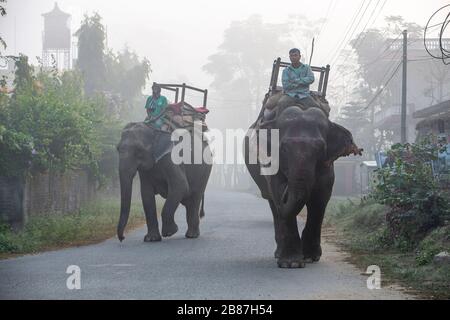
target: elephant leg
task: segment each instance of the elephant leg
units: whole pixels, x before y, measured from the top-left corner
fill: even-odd
[[[307,219],[305,227],[302,233],[303,249],[306,262],[315,262],[319,261],[322,254],[321,243],[321,229],[326,207],[331,196],[332,188],[325,188],[328,190],[318,190],[313,193],[307,204]]]
[[[269,200],[269,202],[271,209],[273,217],[274,222],[275,236],[276,245],[277,245],[276,249],[274,253],[275,258],[279,258],[280,256],[280,248],[281,241],[280,237],[281,237],[279,229],[279,217],[277,208],[273,200]]]
[[[274,207],[272,211],[274,215],[275,233],[277,244],[277,248],[276,253],[278,266],[282,268],[303,268],[305,265],[303,260],[302,243],[298,230],[297,219],[297,215],[303,205],[296,208],[290,212],[286,212],[283,207],[285,201],[284,196],[286,185],[279,176],[273,176],[270,180],[270,191],[273,197],[271,208]]]
[[[198,238],[200,234],[200,230],[199,226],[200,222],[200,206],[202,199],[203,194],[194,194],[191,198],[187,200],[185,205],[186,207],[186,217],[187,221],[188,229],[185,235],[187,239],[188,238]]]
[[[181,197],[170,193],[169,189],[169,194],[164,204],[161,216],[162,218],[162,237],[170,237],[178,231],[178,227],[174,219],[174,215],[177,208],[181,200]]]
[[[183,171],[179,166],[173,165],[166,169],[167,178],[168,184],[168,192],[166,200],[162,210],[162,237],[170,237],[178,231],[178,227],[175,221],[174,216],[175,212],[179,205],[181,201],[187,193],[189,189],[187,181]]]
[[[276,245],[277,245],[274,255],[276,259],[280,258],[281,251],[282,247],[282,232],[280,229],[280,220],[281,218],[280,213],[281,213],[280,209],[283,199],[282,199],[284,191],[286,187],[286,183],[277,175],[276,175],[267,180],[262,176],[266,185],[267,193],[271,195],[268,201],[272,212],[274,224],[275,236]]]
[[[161,235],[159,231],[155,198],[155,194],[152,186],[150,182],[148,174],[143,173],[139,172],[141,185],[141,196],[143,204],[146,220],[148,232],[144,239],[145,242],[150,242],[161,241]]]
[[[278,261],[277,262],[279,267],[284,268],[302,268],[305,266],[303,254],[302,249],[302,242],[298,230],[297,219],[296,214],[291,214],[287,215],[281,215],[279,220],[280,246]]]

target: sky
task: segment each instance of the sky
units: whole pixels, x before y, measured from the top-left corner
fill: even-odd
[[[58,0],[58,5],[64,11],[72,15],[71,22],[72,33],[77,30],[84,14],[97,11],[102,17],[108,33],[108,46],[116,51],[122,49],[127,45],[141,56],[149,58],[153,70],[150,81],[165,82],[187,82],[198,87],[208,87],[211,81],[210,77],[202,71],[202,67],[207,61],[208,56],[215,53],[223,38],[224,32],[232,21],[243,20],[254,14],[260,14],[265,22],[280,23],[285,22],[289,14],[301,14],[311,19],[327,18],[327,22],[321,25],[322,31],[316,42],[314,61],[317,65],[329,63],[331,53],[335,51],[353,16],[360,6],[363,0],[261,0],[257,1],[229,0],[225,1],[205,0],[173,0],[157,1],[131,0],[123,1],[101,0]],[[0,34],[8,44],[6,54],[24,53],[36,61],[33,57],[41,55],[43,22],[41,14],[52,10],[55,0],[8,0],[6,5],[7,16],[0,18]],[[369,26],[379,27],[383,22],[383,16],[392,15],[401,15],[408,21],[424,25],[433,12],[450,1],[438,0],[416,1],[388,0],[376,20],[369,21]],[[310,45],[300,42],[297,46],[302,49]],[[280,56],[287,59],[287,53],[280,51]],[[380,0],[379,10],[384,0]],[[373,0],[372,7],[378,2]],[[364,21],[359,28],[363,29]],[[367,17],[371,10],[369,6]]]

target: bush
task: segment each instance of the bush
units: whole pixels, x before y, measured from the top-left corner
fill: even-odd
[[[435,229],[420,242],[416,250],[416,260],[419,265],[425,265],[431,262],[435,255],[443,251],[447,251],[450,246],[450,226],[445,226],[440,228]]]
[[[387,205],[392,209],[386,216],[389,235],[398,246],[405,249],[414,247],[430,230],[442,225],[449,215],[449,202],[448,197],[439,187],[432,170],[432,161],[437,159],[439,147],[428,139],[416,144],[395,144],[388,153],[389,165],[377,170],[378,182],[371,196],[380,203]]]
[[[32,170],[37,171],[56,170],[62,172],[69,169],[89,168],[95,176],[100,177],[99,163],[103,160],[105,155],[112,151],[119,138],[121,123],[113,119],[114,115],[107,111],[106,101],[102,96],[86,97],[83,91],[83,81],[78,71],[69,71],[59,74],[56,70],[35,72],[33,67],[28,64],[27,56],[20,55],[16,60],[15,88],[12,97],[0,91],[0,171],[2,175],[15,176],[22,174],[31,166]]]

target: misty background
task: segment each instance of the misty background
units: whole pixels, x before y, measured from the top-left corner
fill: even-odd
[[[184,83],[209,90],[207,123],[210,127],[222,130],[236,128],[245,129],[255,121],[268,88],[273,60],[279,57],[288,62],[288,49],[295,47],[301,49],[303,62],[310,63],[313,37],[315,42],[312,65],[321,67],[329,64],[331,68],[327,98],[331,107],[331,118],[351,130],[357,143],[366,150],[364,160],[373,160],[375,152],[382,150],[399,141],[399,120],[386,121],[400,107],[401,89],[401,31],[408,28],[409,35],[408,140],[414,142],[416,131],[412,113],[450,98],[449,70],[439,61],[427,55],[423,45],[423,28],[432,14],[448,2],[440,0],[423,1],[410,4],[402,1],[382,0],[257,1],[168,1],[154,2],[131,0],[126,2],[93,0],[59,0],[58,7],[70,16],[72,67],[91,71],[94,78],[98,71],[89,57],[80,58],[80,39],[77,34],[83,21],[96,15],[104,33],[103,48],[104,59],[115,75],[106,88],[95,87],[95,81],[86,76],[86,90],[101,90],[112,96],[109,102],[118,104],[112,108],[123,122],[143,120],[145,116],[144,103],[153,81],[163,83]],[[27,55],[31,64],[37,65],[42,57],[44,21],[42,15],[54,9],[55,1],[10,0],[6,3],[7,15],[0,19],[0,35],[8,45],[1,55]],[[225,179],[236,179],[233,185],[243,183],[236,177],[244,175],[244,166],[230,169],[218,166],[214,170]],[[201,106],[202,95],[189,92],[185,100],[195,106]],[[439,28],[432,28],[427,36],[437,39]],[[240,171],[225,178],[227,170]],[[172,102],[173,95],[163,92]],[[442,17],[436,17],[436,23],[441,22]],[[120,107],[124,100],[127,107]]]

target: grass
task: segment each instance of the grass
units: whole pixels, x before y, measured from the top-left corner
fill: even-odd
[[[116,230],[119,217],[120,207],[120,200],[116,199],[102,199],[88,205],[76,212],[69,214],[48,214],[31,217],[22,230],[18,232],[14,232],[6,224],[0,224],[0,258],[6,258],[19,255],[39,252],[67,247],[85,245],[100,242],[116,235]],[[130,214],[127,226],[128,231],[145,224],[145,217],[143,213],[142,204],[137,201],[132,203]],[[160,200],[157,204],[160,209],[161,205]]]
[[[433,261],[433,257],[438,253],[444,251],[450,252],[450,224],[435,229],[431,232],[413,248],[400,240],[393,242],[388,236],[385,215],[389,209],[385,206],[378,204],[371,200],[362,201],[355,199],[342,200],[333,199],[330,203],[325,217],[324,226],[334,228],[338,236],[336,243],[351,253],[350,261],[364,270],[370,265],[378,265],[381,269],[383,275],[382,279],[384,284],[395,282],[424,298],[443,299],[450,299],[450,265],[436,265]]]

